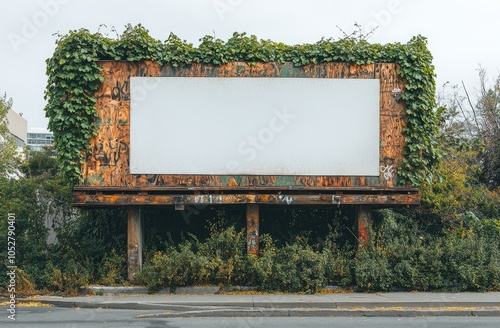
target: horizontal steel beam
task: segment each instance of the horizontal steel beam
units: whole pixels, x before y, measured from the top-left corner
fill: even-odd
[[[74,191],[79,192],[149,192],[166,192],[187,193],[199,191],[226,192],[243,193],[248,191],[253,192],[262,192],[267,193],[275,191],[314,191],[318,193],[335,191],[356,192],[386,192],[405,193],[409,192],[414,193],[418,192],[418,188],[403,187],[357,187],[309,186],[253,186],[249,187],[209,186],[194,186],[188,187],[184,186],[174,187],[161,187],[157,186],[151,187],[126,187],[82,186],[74,187]]]
[[[203,205],[257,204],[282,205],[359,205],[361,204],[397,206],[406,205],[418,205],[420,202],[420,195],[416,193],[386,194],[320,194],[300,195],[292,194],[288,195],[284,194],[215,194],[193,195],[163,195],[142,193],[140,194],[87,194],[83,192],[74,192],[73,197],[73,205],[78,207],[89,206],[112,206],[145,205],[188,205],[192,206]]]

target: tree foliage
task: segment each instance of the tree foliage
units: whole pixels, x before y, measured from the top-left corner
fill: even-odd
[[[421,190],[423,204],[429,209],[442,221],[455,226],[464,220],[473,218],[478,220],[495,219],[500,217],[500,194],[498,188],[499,184],[500,156],[500,132],[499,128],[500,116],[500,105],[499,76],[491,86],[487,84],[485,70],[479,69],[480,85],[475,103],[464,84],[462,86],[446,84],[438,97],[440,105],[439,110],[441,119],[440,124],[439,145],[443,155],[441,163],[436,167],[441,179],[432,184],[423,184]]]
[[[111,284],[124,281],[122,275],[126,269],[125,265],[126,215],[122,209],[83,211],[76,211],[70,205],[72,190],[71,186],[57,171],[57,166],[52,148],[46,147],[42,152],[28,151],[27,162],[20,168],[24,175],[18,179],[10,179],[0,176],[0,242],[7,246],[7,213],[13,213],[15,217],[16,264],[22,271],[23,277],[40,292],[47,291],[54,292],[77,293],[80,286],[93,282],[103,281]],[[2,275],[0,279],[0,294],[3,287],[8,276]],[[0,249],[0,256],[7,258],[7,247]],[[48,237],[55,232],[56,236],[49,244]],[[0,270],[6,271],[6,263],[0,263]],[[118,252],[112,251],[119,248]]]
[[[486,70],[480,69],[480,81],[479,100],[476,106],[475,117],[477,117],[476,129],[477,131],[477,138],[484,143],[484,150],[480,156],[480,160],[482,163],[482,171],[480,175],[480,180],[491,188],[496,188],[500,187],[500,74],[490,86],[487,85]]]
[[[261,40],[243,33],[236,33],[226,42],[211,36],[202,37],[198,48],[172,34],[163,42],[152,38],[144,27],[128,25],[122,36],[116,40],[82,29],[60,36],[53,56],[47,60],[47,73],[49,77],[45,97],[48,103],[45,109],[54,138],[62,173],[74,183],[81,181],[81,167],[90,138],[96,134],[97,111],[94,106],[95,102],[94,94],[103,78],[97,60],[121,60],[130,61],[151,60],[162,64],[169,63],[175,66],[199,63],[218,65],[238,61],[254,64],[258,62],[291,62],[297,66],[329,62],[347,62],[359,64],[370,64],[380,62],[399,63],[399,75],[406,85],[400,99],[405,102],[407,124],[404,130],[407,146],[404,152],[404,160],[399,169],[400,183],[405,184],[410,182],[417,186],[424,180],[431,181],[434,176],[433,167],[440,157],[437,141],[438,114],[434,111],[435,76],[431,55],[427,48],[427,40],[421,36],[414,37],[406,44],[397,43],[384,45],[369,43],[365,40],[348,36],[341,40],[324,39],[312,44],[288,45],[268,40]]]
[[[44,146],[41,151],[28,150],[27,155],[27,160],[20,168],[22,172],[25,176],[32,177],[52,177],[57,175],[58,171],[57,163],[56,158],[56,152],[52,146]]]
[[[482,183],[492,190],[500,187],[500,74],[492,82],[488,81],[486,69],[479,67],[479,85],[476,96],[468,90],[463,82],[461,87],[456,85],[451,87],[453,92],[446,94],[442,97],[445,121],[441,124],[444,136],[448,136],[448,141],[454,141],[456,144],[448,143],[442,145],[445,149],[455,145],[457,150],[472,149],[476,150],[474,165],[478,168],[474,175],[480,183]]]

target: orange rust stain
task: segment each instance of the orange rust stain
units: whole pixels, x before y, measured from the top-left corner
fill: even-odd
[[[367,244],[369,236],[368,233],[368,228],[366,222],[363,220],[359,220],[358,223],[358,236],[360,245],[364,247]]]
[[[230,187],[237,187],[238,185],[237,181],[233,178],[235,177],[231,177],[229,180],[228,185]]]

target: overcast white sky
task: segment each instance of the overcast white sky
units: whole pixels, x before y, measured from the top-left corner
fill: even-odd
[[[121,33],[126,23],[143,24],[155,39],[165,40],[171,31],[183,39],[196,44],[202,36],[215,33],[218,38],[227,39],[236,31],[254,34],[258,37],[291,44],[316,42],[322,37],[342,37],[337,25],[347,32],[353,32],[355,21],[368,29],[378,25],[377,33],[368,40],[377,43],[407,42],[414,35],[420,34],[429,38],[429,47],[434,57],[438,87],[447,81],[458,85],[463,79],[472,93],[478,84],[477,71],[479,63],[488,70],[488,74],[492,79],[500,73],[500,43],[498,37],[500,30],[500,0],[342,0],[174,0],[22,0],[2,0],[0,6],[0,92],[14,99],[14,110],[23,113],[29,124],[29,129],[46,127],[48,121],[43,110],[45,103],[43,96],[46,83],[45,60],[53,53],[56,38],[53,33],[63,33],[84,27],[95,33],[101,24],[115,27]]]

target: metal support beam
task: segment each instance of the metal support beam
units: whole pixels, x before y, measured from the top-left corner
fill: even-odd
[[[246,204],[246,212],[247,234],[247,254],[252,254],[257,255],[259,248],[259,204]]]
[[[367,205],[357,205],[355,210],[358,230],[358,242],[360,247],[365,247],[370,237],[369,234],[369,230],[371,226],[372,220],[372,210],[371,206]]]
[[[138,206],[128,207],[128,235],[127,233],[128,240],[127,244],[128,248],[128,280],[131,281],[134,279],[134,274],[139,271],[142,271],[142,263],[143,241],[143,227],[142,212],[141,207]]]
[[[123,206],[158,205],[162,206],[169,205],[175,205],[177,209],[181,210],[184,205],[194,206],[207,205],[244,204],[249,203],[275,205],[364,205],[368,204],[389,206],[418,205],[420,202],[420,195],[416,193],[412,193],[372,194],[274,194],[216,194],[194,195],[138,194],[88,194],[85,192],[75,192],[73,195],[73,206]]]

